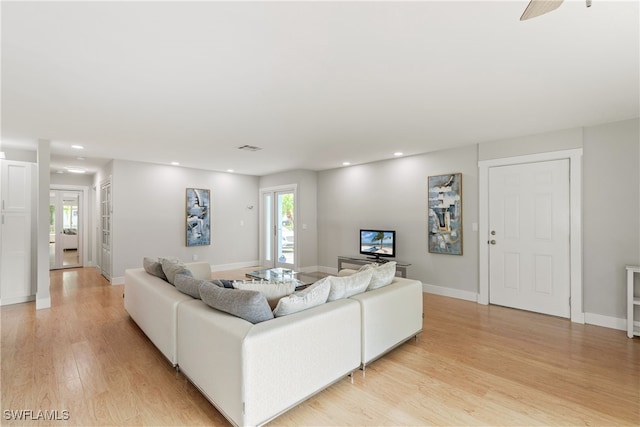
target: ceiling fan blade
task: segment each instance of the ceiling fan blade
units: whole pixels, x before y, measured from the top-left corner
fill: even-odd
[[[529,19],[545,14],[554,10],[558,8],[563,2],[563,0],[531,0],[525,10],[520,19],[521,21]]]

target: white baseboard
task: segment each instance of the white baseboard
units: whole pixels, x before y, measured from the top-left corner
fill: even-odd
[[[110,284],[113,285],[123,285],[124,283],[124,276],[119,276],[121,277],[112,277],[110,281]]]
[[[477,302],[478,296],[477,292],[468,291],[433,285],[423,283],[423,292],[437,295],[455,298],[470,301]]]
[[[0,299],[0,306],[17,304],[21,303],[30,302],[35,300],[35,296],[31,295],[31,296],[12,297]]]
[[[626,319],[617,318],[593,313],[584,313],[585,321],[586,325],[587,324],[621,330],[627,331],[627,323]]]

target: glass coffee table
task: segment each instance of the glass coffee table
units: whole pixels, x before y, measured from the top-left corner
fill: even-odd
[[[304,288],[314,283],[318,280],[326,276],[326,274],[318,273],[305,273],[283,268],[271,268],[269,269],[265,269],[253,271],[249,273],[246,273],[246,277],[250,279],[269,281],[292,281],[294,280],[300,283],[296,286],[296,290],[304,289]]]

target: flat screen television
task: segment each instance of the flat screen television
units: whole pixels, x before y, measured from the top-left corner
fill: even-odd
[[[382,257],[394,258],[396,255],[396,234],[395,230],[387,230],[361,229],[359,234],[360,254],[368,256],[372,258],[378,259]]]

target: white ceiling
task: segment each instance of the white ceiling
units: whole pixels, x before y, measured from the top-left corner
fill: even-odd
[[[411,155],[445,148],[639,117],[639,2],[595,0],[588,10],[583,1],[566,1],[557,11],[522,23],[518,20],[528,0],[513,1],[331,2],[2,2],[2,147],[32,146],[37,139],[52,140],[53,167],[93,164],[89,159],[123,159],[167,164],[175,160],[188,167],[260,175],[291,169],[324,170],[341,166],[343,160],[356,164],[391,158],[396,150]],[[263,148],[249,153],[236,148],[246,144]],[[82,162],[70,144],[84,145]]]

